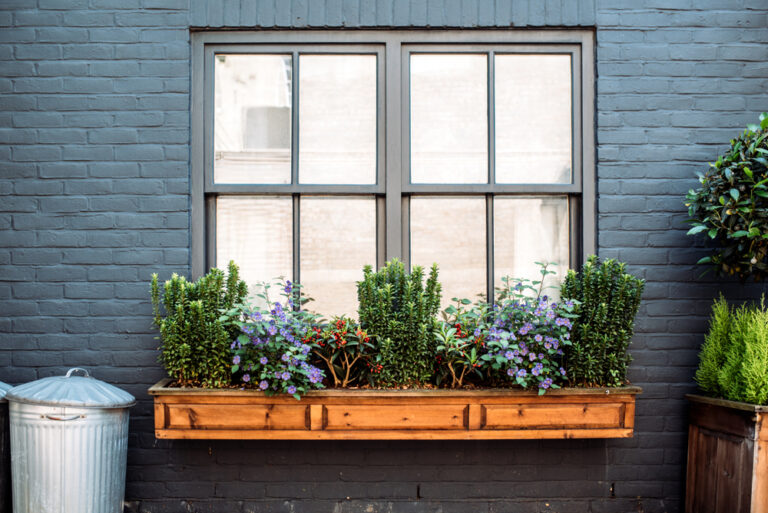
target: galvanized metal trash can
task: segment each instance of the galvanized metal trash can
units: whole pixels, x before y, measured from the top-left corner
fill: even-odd
[[[74,368],[64,376],[49,377],[13,388],[5,395],[9,402],[13,491],[14,513],[122,513],[125,487],[129,407],[136,403],[134,397],[125,391],[90,377],[84,369]],[[84,377],[73,375],[78,371],[84,373]]]
[[[9,419],[8,403],[4,396],[12,387],[0,381],[0,513],[12,513],[11,492],[11,473]]]

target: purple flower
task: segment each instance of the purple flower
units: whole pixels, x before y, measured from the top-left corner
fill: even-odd
[[[255,321],[253,322],[258,322],[262,320],[262,316],[261,312],[256,311],[258,312],[253,312],[250,316],[251,320]]]
[[[290,355],[287,353],[285,353],[281,356],[281,360],[284,362],[288,362],[290,358]]]
[[[235,355],[237,356],[234,356],[233,360],[232,360],[234,365],[238,365],[240,363],[241,359],[239,355]]]
[[[268,358],[266,357],[261,357],[260,360],[259,360],[262,365],[266,365],[268,362]]]
[[[515,373],[515,369],[511,368],[510,367],[507,371],[507,375],[511,377],[513,377]]]
[[[534,338],[535,341],[538,342],[542,342],[543,338],[541,334],[536,334]]]
[[[284,381],[288,381],[286,380],[290,379],[291,375],[289,372],[285,371],[280,375],[280,378]]]
[[[246,325],[241,328],[242,333],[249,334],[249,335],[253,333],[254,331],[253,327],[249,326],[250,325]]]
[[[287,393],[291,395],[295,394],[296,392],[296,387],[294,386],[289,386],[287,389]]]
[[[539,387],[543,389],[547,389],[551,387],[552,383],[552,379],[550,378],[545,378],[539,385]]]
[[[535,353],[529,353],[528,355],[529,361],[533,362],[536,358],[537,357]]]
[[[561,367],[560,366],[559,371],[562,376],[565,376],[566,374],[565,368]]]
[[[507,351],[504,353],[504,357],[508,360],[510,360],[514,357],[514,353],[511,351]]]
[[[269,385],[267,381],[266,380],[262,380],[259,385],[259,387],[261,390],[265,390],[267,389]]]
[[[268,332],[270,336],[274,336],[277,332],[277,328],[273,325],[270,325],[268,329]]]
[[[517,373],[517,376],[521,378],[525,378],[527,376],[527,372],[526,369],[519,369]]]
[[[546,315],[547,319],[551,320],[551,319],[555,318],[556,315],[554,311],[553,310],[549,310]]]
[[[251,379],[249,374],[244,374],[242,378],[245,383],[249,382],[250,380]]]

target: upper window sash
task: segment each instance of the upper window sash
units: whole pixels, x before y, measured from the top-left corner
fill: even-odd
[[[385,68],[384,47],[380,44],[284,44],[244,44],[226,45],[212,44],[204,46],[203,100],[204,172],[204,193],[246,194],[284,194],[307,193],[352,194],[385,194],[385,100],[384,96],[385,82]],[[321,184],[299,183],[299,154],[301,150],[299,138],[300,123],[299,114],[300,94],[299,90],[301,71],[299,62],[301,55],[376,55],[376,184]],[[216,183],[214,172],[214,133],[215,63],[217,55],[238,55],[290,55],[292,72],[291,89],[291,142],[290,147],[291,179],[289,184],[269,183]]]

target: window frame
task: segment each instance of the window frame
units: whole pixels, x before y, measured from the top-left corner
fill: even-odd
[[[576,267],[596,250],[595,99],[594,32],[587,30],[450,30],[289,30],[221,32],[192,32],[190,113],[191,135],[190,158],[191,220],[190,263],[192,276],[200,276],[216,263],[216,196],[221,195],[284,195],[293,197],[293,279],[300,279],[299,195],[340,196],[374,196],[376,200],[377,226],[377,267],[395,257],[410,265],[409,200],[412,195],[433,195],[484,196],[486,200],[487,281],[489,298],[493,291],[493,196],[566,196],[568,204],[571,267]],[[488,54],[488,156],[489,182],[485,184],[410,184],[410,94],[409,57],[411,53],[450,53],[456,51]],[[298,53],[327,54],[377,54],[377,183],[368,185],[298,184],[299,118],[298,95],[300,71],[298,64]],[[290,54],[292,58],[291,184],[215,184],[213,178],[213,147],[214,59],[216,53],[257,53]],[[493,54],[551,53],[571,55],[572,75],[572,162],[571,183],[527,184],[493,184],[495,165]]]

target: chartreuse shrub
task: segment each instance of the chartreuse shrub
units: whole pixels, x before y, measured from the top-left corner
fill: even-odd
[[[711,165],[706,173],[699,173],[700,188],[689,190],[686,199],[692,228],[688,231],[689,235],[705,233],[716,245],[711,254],[698,261],[702,264],[711,264],[718,275],[737,275],[742,281],[751,276],[758,282],[768,277],[768,112],[759,116],[760,125],[749,125],[739,138],[731,140],[731,148]]]
[[[702,390],[711,395],[731,400],[761,405],[768,404],[768,313],[763,300],[758,304],[745,305],[730,308],[722,296],[713,306],[710,328],[700,354],[700,365],[694,377]]]
[[[154,324],[159,328],[162,345],[160,359],[169,375],[183,385],[200,385],[204,387],[219,387],[229,385],[231,376],[231,344],[238,334],[237,328],[227,328],[220,320],[222,311],[230,309],[236,304],[244,300],[247,294],[246,284],[239,279],[239,269],[233,262],[229,262],[228,277],[219,269],[214,269],[195,282],[189,282],[182,276],[175,274],[164,284],[162,301],[157,273],[152,275],[151,296],[154,313]],[[161,302],[166,314],[161,314]]]
[[[416,385],[428,382],[433,377],[436,340],[437,320],[436,316],[439,310],[441,286],[438,281],[438,265],[433,265],[425,285],[423,268],[415,265],[411,273],[407,272],[402,262],[394,259],[376,273],[371,266],[365,266],[363,280],[358,283],[359,315],[360,326],[368,335],[378,354],[372,359],[370,376],[372,381],[381,386]]]
[[[620,386],[626,383],[627,368],[631,360],[628,350],[634,331],[634,324],[645,282],[625,272],[625,264],[609,259],[602,262],[594,255],[588,258],[579,274],[570,269],[561,288],[561,298],[574,302],[578,318],[574,320],[570,346],[565,349],[566,368],[571,384],[585,386]]]

